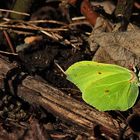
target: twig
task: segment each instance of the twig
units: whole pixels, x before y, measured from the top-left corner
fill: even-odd
[[[15,53],[15,50],[13,46],[9,36],[7,32],[5,31],[3,31],[3,33],[10,48],[12,53]]]
[[[84,19],[85,21],[85,17],[83,16],[79,17],[76,17],[72,18],[72,21],[79,20],[83,20]]]
[[[28,21],[28,23],[33,23],[31,24],[38,23],[50,23],[64,25],[68,25],[66,23],[54,20],[30,20],[32,21]]]
[[[58,63],[54,61],[54,63],[57,67],[63,74],[64,75],[66,76],[66,74],[64,70],[62,68]]]
[[[1,54],[13,55],[17,56],[19,54],[15,53],[12,53],[4,51],[0,51]]]
[[[43,30],[40,30],[40,32],[55,40],[56,41],[58,41],[58,38],[54,36],[50,33],[47,32]]]
[[[44,28],[36,26],[37,27],[33,26],[35,27],[32,26],[32,28],[30,24],[30,26],[25,25],[25,27],[20,25],[6,25],[0,24],[0,27],[3,28],[17,29],[30,30],[36,31],[37,30],[41,30],[54,32],[61,31],[66,31],[69,29],[57,28]]]
[[[0,11],[6,12],[13,13],[21,15],[30,16],[30,14],[21,12],[16,11],[12,10],[2,9],[0,9]]]

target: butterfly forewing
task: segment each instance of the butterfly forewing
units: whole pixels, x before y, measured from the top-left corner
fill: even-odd
[[[76,63],[66,71],[67,77],[67,79],[71,81],[76,84],[76,85],[82,87],[80,88],[83,93],[85,89],[85,88],[91,84],[91,82],[95,81],[116,73],[128,72],[128,70],[122,67],[116,65],[106,64],[99,63],[91,61],[83,61]]]

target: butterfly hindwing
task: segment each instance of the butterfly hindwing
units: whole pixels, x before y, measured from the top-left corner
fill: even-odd
[[[134,105],[134,101],[135,102],[138,95],[138,89],[136,85],[135,84],[131,84],[127,79],[126,81],[122,80],[122,81],[114,83],[110,83],[110,84],[104,82],[98,86],[92,86],[92,85],[86,88],[85,92],[83,92],[82,96],[84,101],[88,103],[93,106],[99,110],[103,111],[108,110],[122,110],[122,111],[126,110]]]

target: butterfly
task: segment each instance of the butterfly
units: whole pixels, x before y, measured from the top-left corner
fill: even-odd
[[[75,63],[66,70],[67,79],[73,83],[79,88],[82,93],[82,99],[88,104],[92,106],[101,111],[117,110],[124,111],[125,111],[132,107],[135,103],[138,96],[139,90],[139,82],[138,78],[134,72],[126,68],[117,65],[111,64],[100,63],[92,61],[83,61]],[[134,69],[135,73],[138,69]]]

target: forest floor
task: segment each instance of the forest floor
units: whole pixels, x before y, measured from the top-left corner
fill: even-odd
[[[85,60],[116,64],[130,69],[130,65],[134,65],[140,68],[140,34],[139,30],[140,24],[140,3],[137,1],[132,1],[124,0],[127,4],[121,1],[109,0],[98,0],[94,1],[84,0],[39,0],[41,1],[33,0],[24,1],[20,0],[2,0],[2,4],[0,8],[1,19],[0,26],[0,131],[0,140],[95,140],[99,140],[122,139],[120,140],[140,139],[140,109],[139,97],[134,107],[124,112],[118,111],[111,111],[101,112],[88,105],[82,100],[80,90],[72,83],[66,79],[65,71],[74,63],[80,61]]]

